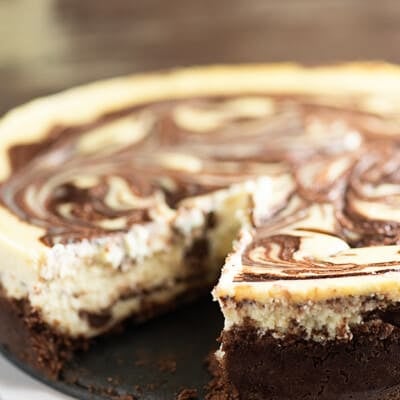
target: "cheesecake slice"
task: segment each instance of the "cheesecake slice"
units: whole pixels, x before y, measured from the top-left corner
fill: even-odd
[[[228,257],[214,295],[218,300],[225,317],[225,326],[221,338],[221,347],[217,354],[225,392],[236,394],[231,399],[375,399],[383,400],[400,398],[399,378],[400,374],[400,310],[399,271],[400,257],[399,246],[379,244],[368,246],[363,241],[359,231],[353,236],[344,230],[338,221],[341,212],[328,203],[304,204],[295,195],[282,208],[260,224],[255,223],[242,231],[233,253]],[[374,190],[387,192],[383,176]],[[363,227],[369,236],[374,228],[367,224]],[[302,206],[291,208],[290,201]],[[374,200],[370,207],[380,207]],[[397,242],[397,238],[391,236],[390,241]]]
[[[398,308],[400,295],[399,194],[398,174],[400,131],[397,93],[400,88],[400,73],[396,67],[374,63],[308,69],[293,65],[196,68],[163,74],[120,78],[97,83],[38,100],[8,113],[0,122],[0,287],[0,343],[25,363],[56,378],[65,360],[92,338],[108,332],[127,318],[142,321],[210,291],[221,274],[213,293],[226,317],[221,346],[217,355],[226,395],[247,399],[390,399],[400,378]]]

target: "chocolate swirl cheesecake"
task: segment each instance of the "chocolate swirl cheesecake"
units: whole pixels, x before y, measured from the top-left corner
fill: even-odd
[[[28,364],[56,378],[64,361],[90,338],[106,333],[128,317],[141,321],[209,291],[220,277],[212,295],[219,302],[226,321],[217,355],[226,398],[275,400],[400,399],[400,107],[397,100],[400,87],[399,68],[381,64],[354,64],[332,67],[304,68],[293,65],[194,68],[165,74],[120,78],[75,89],[35,101],[8,113],[0,122],[0,286],[0,343]]]

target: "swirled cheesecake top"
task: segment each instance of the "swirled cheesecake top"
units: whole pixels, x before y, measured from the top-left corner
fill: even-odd
[[[308,69],[291,66],[269,67],[234,67],[191,70],[153,77],[124,78],[57,95],[26,106],[6,116],[0,125],[1,220],[4,228],[12,222],[13,227],[4,230],[4,242],[15,242],[31,251],[130,230],[134,226],[160,221],[169,221],[188,200],[228,188],[236,183],[264,178],[251,196],[252,204],[250,221],[237,244],[237,251],[230,256],[220,290],[247,293],[249,285],[257,286],[264,295],[279,280],[285,293],[296,287],[297,292],[313,290],[333,284],[340,288],[366,281],[369,285],[397,283],[400,270],[400,127],[396,92],[400,87],[400,74],[395,67],[366,65]]]

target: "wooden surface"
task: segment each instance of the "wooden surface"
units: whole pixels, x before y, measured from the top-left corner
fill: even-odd
[[[400,62],[400,0],[162,0],[0,0],[0,113],[28,99],[92,80],[140,71],[160,69],[186,65],[227,62],[282,61],[292,60],[307,63],[326,63],[344,60],[379,59]]]

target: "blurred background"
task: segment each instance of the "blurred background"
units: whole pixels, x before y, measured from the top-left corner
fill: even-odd
[[[133,72],[155,70],[194,64],[270,61],[297,61],[308,64],[325,63],[348,60],[377,59],[400,62],[400,0],[394,0],[196,0],[0,0],[0,113],[33,97],[46,94],[89,81]]]

